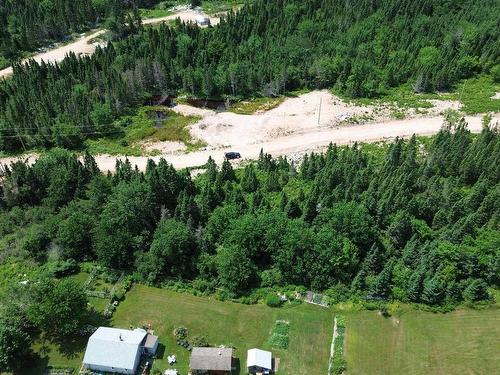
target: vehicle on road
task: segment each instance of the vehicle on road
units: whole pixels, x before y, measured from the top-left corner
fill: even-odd
[[[240,153],[236,152],[228,152],[226,153],[225,154],[225,158],[228,160],[232,160],[241,158],[241,157]]]

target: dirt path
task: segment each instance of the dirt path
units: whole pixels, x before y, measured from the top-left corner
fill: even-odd
[[[293,158],[306,152],[325,150],[330,142],[340,145],[352,144],[354,142],[371,142],[394,139],[396,137],[410,137],[414,134],[421,135],[431,135],[436,133],[441,129],[443,122],[443,117],[436,117],[384,122],[353,126],[349,126],[303,133],[280,137],[274,140],[263,142],[252,143],[233,149],[241,153],[244,159],[257,159],[261,149],[275,156],[286,155]],[[158,160],[162,157],[177,168],[195,167],[203,165],[210,156],[218,163],[222,163],[225,149],[219,148],[188,153],[170,154],[152,157],[128,157],[131,163],[138,166],[139,170],[144,170],[148,159]],[[96,161],[100,169],[105,172],[114,171],[116,160],[126,158],[107,155],[96,155]],[[481,116],[465,117],[471,131],[477,133],[482,129]],[[0,164],[9,164],[18,158],[1,158]],[[37,155],[33,155],[20,158],[30,162],[36,161]],[[500,121],[498,114],[494,120]]]
[[[40,63],[42,60],[46,62],[58,62],[64,59],[66,55],[72,52],[78,55],[92,55],[100,43],[91,43],[92,40],[103,34],[106,30],[101,29],[94,32],[89,35],[80,38],[75,41],[48,51],[43,53],[37,54],[23,61],[24,62],[32,59]],[[192,10],[182,10],[180,11],[168,16],[142,20],[144,25],[166,22],[179,18],[185,22],[191,21],[196,22],[196,17],[202,13]],[[0,70],[0,77],[9,77],[12,73],[12,67]],[[210,17],[211,24],[215,25],[219,23],[220,19],[216,17]]]
[[[443,123],[443,117],[434,117],[432,118],[394,121],[330,129],[281,137],[272,141],[249,144],[233,149],[241,153],[243,158],[252,160],[257,159],[261,149],[275,156],[286,155],[292,157],[308,152],[324,150],[331,142],[340,145],[352,144],[354,142],[370,142],[393,139],[397,137],[411,137],[414,133],[418,135],[432,135],[439,131]],[[164,155],[150,158],[157,161],[162,157],[177,168],[194,167],[203,165],[210,155],[219,165],[223,160],[224,149],[215,149],[186,153],[174,155]],[[96,160],[101,170],[106,171],[114,171],[117,157],[107,155],[97,155]],[[466,117],[471,132],[480,132],[482,128],[481,117]],[[145,169],[148,157],[129,157],[130,162],[141,170]],[[124,160],[124,156],[118,158]]]

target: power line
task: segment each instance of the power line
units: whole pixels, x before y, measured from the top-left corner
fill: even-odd
[[[34,138],[39,137],[41,138],[52,137],[56,135],[31,134],[20,134],[18,135],[10,135],[0,136],[2,138],[18,138],[22,137],[25,138],[29,137]],[[64,136],[69,136],[88,135],[95,135],[116,134],[123,133],[123,131],[111,131],[109,132],[92,132],[74,133],[64,134]]]

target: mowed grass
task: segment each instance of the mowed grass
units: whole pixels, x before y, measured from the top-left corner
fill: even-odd
[[[176,293],[171,291],[136,285],[127,295],[126,299],[117,310],[113,319],[113,326],[126,328],[150,324],[160,338],[160,343],[165,346],[165,351],[162,359],[155,361],[155,367],[162,371],[169,367],[166,358],[169,354],[176,354],[179,363],[175,366],[182,374],[187,374],[190,352],[175,343],[173,331],[178,326],[188,327],[188,338],[197,335],[204,336],[211,345],[223,345],[236,347],[235,355],[240,361],[240,374],[245,374],[246,356],[247,350],[255,347],[272,350],[274,356],[280,358],[279,374],[317,374],[326,373],[328,364],[329,350],[333,325],[333,314],[331,310],[309,305],[292,306],[274,310],[264,305],[246,305],[229,302],[222,302],[208,298]],[[289,342],[288,350],[271,349],[267,343],[271,332],[277,319],[290,321]]]
[[[159,349],[160,358],[156,360],[154,366],[162,372],[168,368],[167,356],[174,353],[179,361],[174,367],[183,375],[187,374],[190,352],[175,343],[173,330],[181,325],[188,328],[188,340],[196,336],[204,336],[211,345],[235,346],[235,356],[240,362],[238,374],[245,374],[247,350],[254,347],[272,351],[274,356],[280,358],[279,375],[293,375],[326,374],[333,326],[333,317],[340,311],[305,304],[274,309],[263,305],[246,305],[190,295],[136,284],[127,294],[126,299],[119,306],[110,323],[100,323],[120,328],[140,327],[151,324],[163,347]],[[399,375],[498,374],[500,369],[500,316],[498,308],[481,310],[459,310],[445,314],[417,311],[405,306],[405,312],[396,317],[384,318],[374,311],[341,311],[347,321],[345,352],[349,375]],[[37,340],[34,348],[43,358],[22,374],[43,374],[45,366],[80,368],[87,340],[83,337],[58,345]],[[290,321],[288,349],[280,350],[270,347],[269,340],[277,319]]]
[[[396,318],[383,318],[375,312],[359,312],[347,315],[346,355],[347,365],[349,375],[395,375],[406,374],[410,375],[493,374],[500,374],[500,314],[498,309],[477,311],[471,310],[460,310],[445,314],[436,314],[418,311],[409,311]]]

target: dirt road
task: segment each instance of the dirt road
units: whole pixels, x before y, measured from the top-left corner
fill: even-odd
[[[414,134],[421,135],[432,135],[439,131],[443,123],[443,117],[433,117],[424,119],[414,119],[335,128],[280,137],[271,141],[243,145],[230,150],[239,151],[244,159],[257,159],[261,149],[274,156],[286,155],[290,156],[299,155],[307,152],[324,150],[331,143],[342,145],[351,144],[355,142],[372,142],[393,139],[397,137],[410,137]],[[214,149],[195,152],[160,156],[150,158],[157,161],[162,157],[177,168],[194,167],[203,165],[210,155],[219,165],[223,160],[224,152],[229,149]],[[100,155],[95,157],[100,169],[104,171],[114,171],[117,157],[106,155]],[[471,132],[480,132],[482,128],[482,117],[466,117]],[[129,157],[130,162],[141,170],[145,169],[148,157]],[[119,159],[125,160],[121,156]],[[496,121],[500,120],[497,116]]]
[[[89,35],[80,38],[75,41],[43,53],[37,54],[30,58],[40,63],[42,60],[46,62],[58,62],[64,59],[65,56],[71,52],[73,52],[78,55],[89,55],[93,54],[99,44],[97,43],[91,43],[92,40],[103,34],[106,30],[102,29],[94,32]],[[197,15],[204,14],[193,10],[183,10],[168,16],[143,20],[144,25],[166,22],[179,18],[185,22],[191,21],[195,23]],[[9,77],[12,73],[12,67],[0,70],[0,77]],[[216,17],[210,17],[211,24],[215,25],[219,23],[220,19]],[[29,59],[27,59],[22,62],[25,62]]]
[[[370,142],[393,139],[397,137],[409,137],[414,134],[421,135],[432,135],[439,131],[443,123],[443,117],[438,117],[412,119],[333,128],[284,136],[270,141],[244,144],[234,150],[240,152],[244,159],[257,159],[261,149],[274,156],[285,155],[293,157],[307,152],[324,150],[330,142],[340,145],[351,144],[355,142]],[[206,150],[189,153],[167,154],[155,157],[128,157],[131,163],[138,166],[139,170],[144,170],[148,159],[158,160],[162,157],[177,168],[194,167],[203,165],[210,155],[218,164],[222,163],[224,153],[227,149],[217,148],[219,149]],[[114,171],[116,160],[126,158],[107,155],[99,155],[95,157],[99,168],[103,171]],[[466,117],[470,130],[477,133],[481,131],[482,127],[480,115],[472,117]],[[0,164],[8,164],[18,158],[0,158]],[[32,162],[37,159],[37,155],[22,158]],[[498,114],[493,120],[500,121]]]

